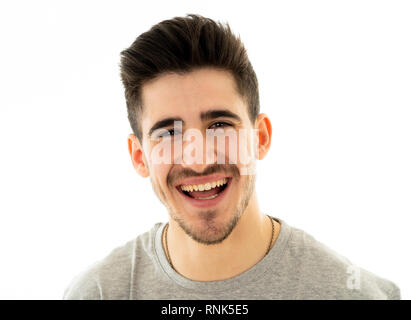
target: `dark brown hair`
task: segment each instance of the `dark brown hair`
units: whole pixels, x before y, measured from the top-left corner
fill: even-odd
[[[230,71],[234,77],[238,93],[244,98],[248,105],[248,112],[250,120],[254,123],[259,112],[259,95],[257,78],[241,40],[232,33],[228,24],[223,24],[197,14],[189,14],[185,17],[177,17],[163,21],[155,25],[148,31],[143,33],[133,42],[131,46],[121,52],[121,77],[124,87],[129,121],[134,134],[142,143],[142,134],[139,118],[143,109],[141,94],[141,89],[144,84],[163,74],[173,72],[179,74],[184,74],[202,67],[212,67],[223,70]]]

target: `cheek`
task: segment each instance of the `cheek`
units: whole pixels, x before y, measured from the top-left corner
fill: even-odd
[[[151,176],[155,177],[154,180],[155,178],[156,187],[164,194],[169,194],[171,190],[170,190],[168,185],[167,184],[167,178],[171,168],[171,165],[164,165],[159,164],[155,165],[151,165]]]
[[[173,155],[172,152],[173,148],[173,144],[171,139],[162,139],[160,142],[152,144],[147,154],[148,161],[152,167],[153,166],[169,165],[172,163],[172,159]]]
[[[255,174],[256,157],[256,153],[258,144],[258,140],[255,129],[248,129],[240,130],[239,137],[238,165],[240,169],[240,175],[251,175]]]
[[[253,168],[255,167],[256,153],[258,141],[256,141],[256,135],[255,131],[251,128],[243,128],[236,131],[227,132],[226,134],[224,148],[223,147],[224,153],[219,155],[225,159],[225,163],[228,164],[236,165],[239,170],[241,175],[246,175],[254,173]]]
[[[235,165],[239,165],[239,157],[241,150],[245,146],[241,146],[241,142],[239,138],[239,131],[232,129],[218,129],[214,132],[208,133],[206,141],[207,163],[228,164]]]
[[[156,177],[156,182],[161,185],[164,185],[166,182],[167,175],[170,170],[172,165],[171,158],[170,143],[166,142],[161,142],[151,146],[146,152],[146,161],[147,161],[151,177]]]

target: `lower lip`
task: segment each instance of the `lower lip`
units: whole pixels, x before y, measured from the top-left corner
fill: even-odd
[[[182,196],[184,200],[193,206],[201,208],[206,208],[215,206],[221,201],[222,201],[228,191],[228,190],[231,186],[232,178],[228,178],[228,180],[227,185],[223,191],[219,193],[217,197],[210,199],[198,200],[185,195],[178,187],[178,193]]]

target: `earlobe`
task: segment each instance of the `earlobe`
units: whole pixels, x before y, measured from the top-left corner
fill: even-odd
[[[260,161],[261,160],[266,156],[270,147],[272,134],[272,128],[271,123],[267,115],[262,113],[263,114],[259,114],[256,120],[256,127],[258,134],[258,152],[257,157]]]
[[[148,171],[147,166],[144,160],[143,150],[141,145],[139,141],[134,134],[129,134],[128,139],[128,146],[129,154],[130,154],[133,166],[138,174],[143,177],[147,177],[149,176],[149,172]]]

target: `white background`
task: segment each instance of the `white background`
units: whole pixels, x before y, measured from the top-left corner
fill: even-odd
[[[74,276],[118,246],[151,228],[154,223],[167,220],[167,213],[152,191],[149,179],[141,179],[133,169],[127,147],[127,135],[132,132],[127,119],[125,100],[119,74],[119,52],[131,44],[137,36],[162,20],[191,13],[197,13],[229,24],[244,42],[259,80],[262,111],[270,116],[273,127],[272,147],[266,159],[258,162],[257,192],[262,210],[306,231],[359,266],[398,284],[404,298],[411,298],[410,260],[411,130],[411,3],[407,1],[355,1],[80,1],[1,1],[0,9],[0,299],[61,299],[64,289]]]

